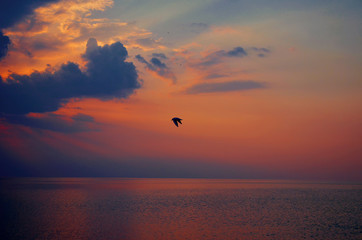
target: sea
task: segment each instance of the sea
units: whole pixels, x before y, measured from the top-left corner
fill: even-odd
[[[319,239],[347,239],[362,240],[362,184],[351,184],[273,180],[198,179],[153,179],[131,178],[1,178],[0,183],[0,240],[19,239],[51,239],[144,240],[181,239],[200,240],[204,239],[237,240],[252,240],[274,239],[278,240]]]

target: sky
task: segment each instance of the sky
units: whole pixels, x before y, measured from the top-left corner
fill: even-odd
[[[195,0],[191,1],[101,0],[22,0],[21,4],[13,1],[4,2],[0,15],[0,177],[139,177],[285,179],[336,181],[362,181],[362,15],[362,2],[358,0],[337,1],[257,0]],[[184,120],[179,127],[173,126],[172,117],[179,117]]]

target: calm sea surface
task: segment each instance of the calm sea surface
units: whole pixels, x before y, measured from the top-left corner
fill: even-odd
[[[29,178],[25,179],[0,179],[0,239],[127,239],[131,240],[170,239],[226,239],[289,239],[362,239],[362,185],[346,185],[282,181],[173,179],[128,179],[76,178]]]

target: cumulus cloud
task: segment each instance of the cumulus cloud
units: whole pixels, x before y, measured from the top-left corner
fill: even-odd
[[[133,63],[125,61],[128,55],[126,48],[120,42],[116,42],[110,45],[98,46],[96,39],[89,39],[87,44],[86,53],[82,56],[87,63],[83,72],[77,63],[70,62],[63,64],[59,69],[54,71],[48,69],[43,72],[36,71],[29,75],[19,75],[15,73],[8,76],[4,81],[0,78],[0,113],[5,117],[10,114],[17,114],[24,115],[32,112],[37,113],[52,112],[57,110],[73,98],[85,98],[89,97],[102,99],[104,100],[116,98],[126,98],[134,92],[140,86],[136,69]]]
[[[228,81],[230,82],[209,83],[204,83],[196,84],[186,89],[184,92],[188,94],[213,93],[218,92],[220,92],[243,91],[255,89],[266,88],[265,84],[259,82],[251,81]]]
[[[102,11],[113,6],[113,0],[62,0],[57,2],[50,2],[34,9],[30,14],[15,23],[2,32],[11,39],[6,66],[10,69],[33,69],[42,70],[38,68],[48,63],[53,65],[62,63],[64,58],[69,59],[74,59],[84,52],[83,46],[89,38],[96,38],[99,42],[109,44],[118,41],[122,42],[128,49],[145,49],[150,51],[161,46],[159,41],[155,40],[153,47],[146,47],[138,43],[137,39],[153,38],[151,32],[137,26],[136,22],[125,22],[119,19],[105,18],[98,18],[94,13]]]
[[[151,58],[150,62],[148,61],[140,55],[136,55],[136,57],[135,58],[140,62],[146,65],[146,68],[151,71],[162,77],[167,79],[171,79],[173,82],[174,83],[176,82],[176,78],[172,71],[170,70],[166,64],[162,62],[159,58],[155,57]]]

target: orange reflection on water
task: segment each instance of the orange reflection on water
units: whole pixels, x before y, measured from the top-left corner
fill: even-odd
[[[1,181],[2,204],[8,205],[9,216],[17,215],[16,219],[11,216],[5,225],[6,235],[10,239],[16,236],[22,239],[112,239],[152,240],[157,239],[324,239],[333,239],[343,236],[357,236],[359,232],[358,221],[361,213],[345,214],[347,212],[353,212],[360,200],[362,185],[345,185],[290,181],[248,180],[182,179],[100,179],[55,178],[51,179],[13,179]],[[340,228],[343,223],[344,229]]]

